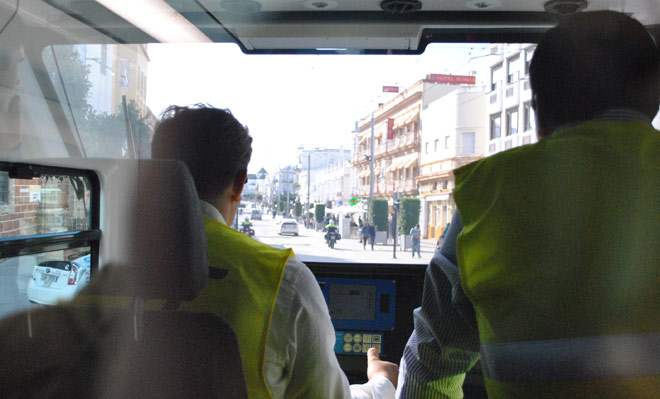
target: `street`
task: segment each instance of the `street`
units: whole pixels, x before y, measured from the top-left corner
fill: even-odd
[[[252,221],[256,239],[266,244],[288,248],[293,248],[295,255],[303,261],[318,262],[378,263],[415,264],[428,264],[435,250],[435,240],[421,240],[421,258],[417,257],[413,258],[410,251],[402,252],[397,247],[396,259],[393,258],[393,245],[375,245],[373,252],[369,244],[364,250],[359,240],[342,236],[341,240],[336,243],[334,249],[329,248],[325,243],[323,232],[305,228],[302,224],[299,224],[299,236],[278,234],[281,220],[280,216],[273,220],[271,215],[263,215],[264,220],[256,220]]]

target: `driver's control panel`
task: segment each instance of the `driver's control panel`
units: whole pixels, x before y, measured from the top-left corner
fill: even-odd
[[[395,312],[396,284],[395,280],[316,277],[325,298],[336,333],[335,353],[345,355],[365,355],[370,347],[376,347],[381,354],[387,350],[383,332],[395,330]]]

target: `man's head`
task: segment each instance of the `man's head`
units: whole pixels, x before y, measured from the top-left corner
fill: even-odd
[[[654,117],[658,110],[660,94],[660,64],[658,50],[653,40],[642,24],[624,14],[611,11],[598,11],[573,14],[543,35],[535,51],[530,68],[530,80],[537,112],[539,136],[544,137],[550,135],[554,129],[564,124],[586,120],[609,108],[629,108],[642,112],[650,118]]]
[[[163,114],[162,120],[155,130],[152,145],[152,154],[153,158],[181,160],[186,164],[192,175],[200,198],[209,201],[214,201],[229,188],[238,189],[237,193],[239,196],[247,176],[247,168],[252,152],[251,144],[252,140],[247,129],[236,120],[229,110],[218,109],[198,104],[193,107],[183,107],[171,106]]]

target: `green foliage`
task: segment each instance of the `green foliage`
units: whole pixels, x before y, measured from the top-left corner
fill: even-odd
[[[420,209],[420,200],[417,198],[404,198],[400,200],[400,208],[398,224],[399,226],[399,234],[410,234],[410,230],[419,223]]]
[[[279,201],[279,205],[278,206],[279,212],[284,212],[286,208],[286,201]]]
[[[375,223],[376,231],[387,231],[388,204],[387,200],[383,199],[372,199],[370,207],[370,217],[372,222]]]
[[[315,218],[317,222],[323,222],[325,215],[325,205],[323,204],[316,204],[314,208],[315,216]]]
[[[43,59],[51,79],[55,83],[55,87],[58,97],[63,102],[68,101],[75,123],[71,128],[78,131],[88,157],[131,157],[129,150],[129,143],[130,137],[127,131],[125,108],[120,104],[114,114],[100,113],[89,104],[90,91],[92,87],[89,77],[91,67],[83,61],[74,46],[61,45],[47,48],[44,52]],[[141,158],[150,158],[151,152],[150,127],[146,117],[141,117],[137,104],[133,99],[127,102],[128,115],[135,145],[136,155]]]
[[[296,201],[295,206],[295,215],[296,217],[300,217],[302,214],[302,204],[298,201]]]

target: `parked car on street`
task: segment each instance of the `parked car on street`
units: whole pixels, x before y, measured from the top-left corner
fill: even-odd
[[[280,229],[279,233],[280,235],[285,234],[292,234],[296,236],[300,235],[299,234],[299,229],[297,221],[294,219],[284,219],[280,225]]]
[[[262,220],[262,214],[261,210],[257,209],[252,209],[250,217],[253,220]]]
[[[74,260],[54,260],[44,261],[35,266],[31,278],[28,283],[27,295],[29,301],[41,304],[53,305],[61,301],[70,300],[82,290],[90,282],[91,261],[90,254]]]

